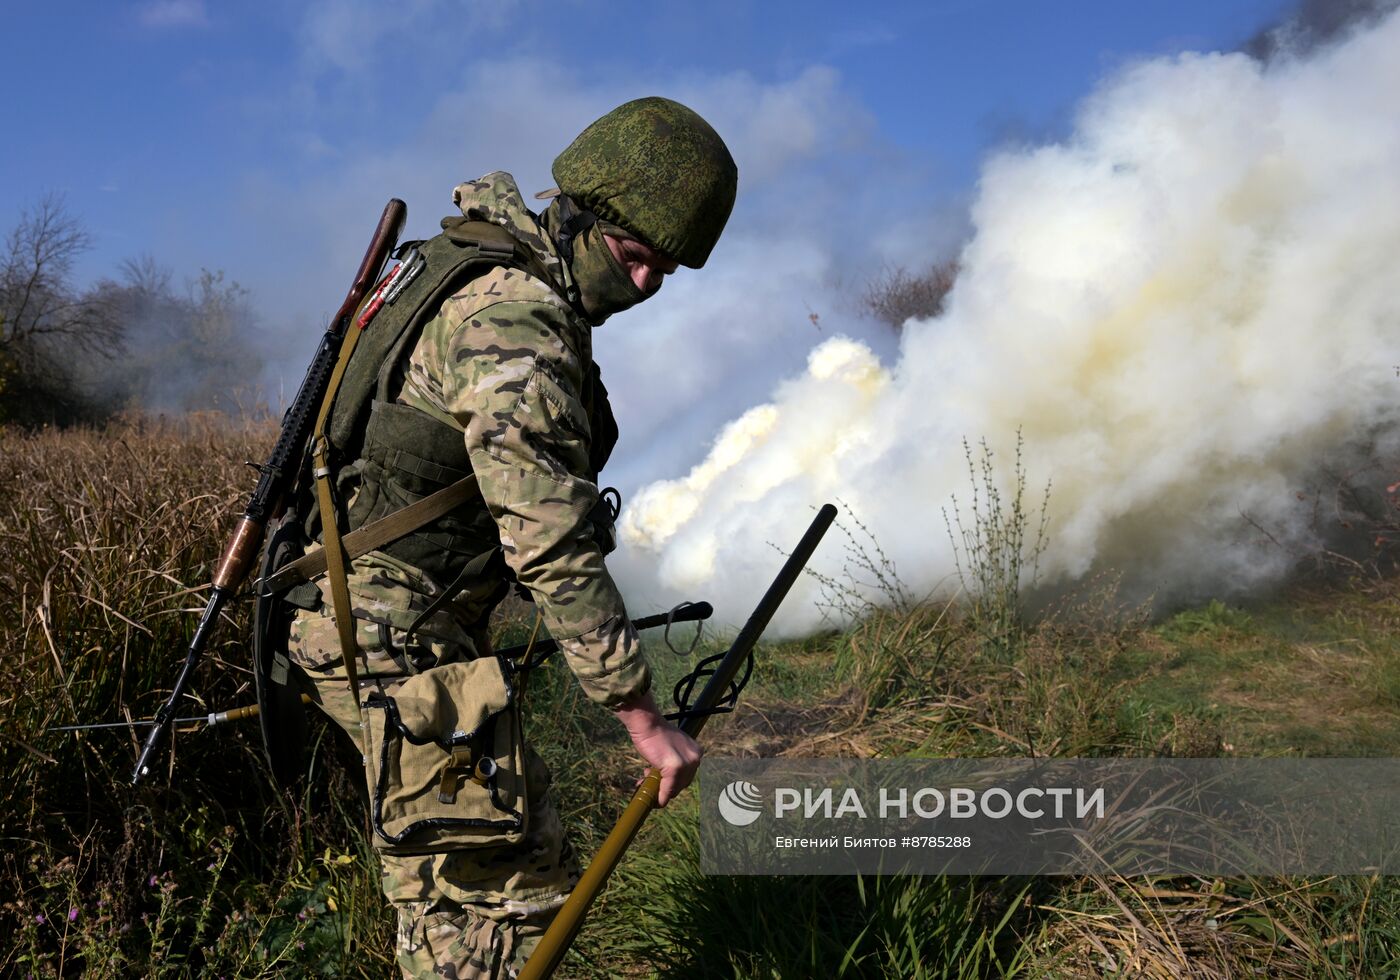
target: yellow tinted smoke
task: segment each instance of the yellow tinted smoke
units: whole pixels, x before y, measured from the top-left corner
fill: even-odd
[[[628,593],[711,599],[733,622],[757,599],[778,559],[770,546],[795,542],[815,505],[839,497],[864,521],[916,593],[944,582],[954,566],[942,508],[971,489],[960,440],[987,438],[1005,477],[1018,428],[1023,432],[1034,503],[1045,480],[1052,480],[1050,547],[1041,566],[1049,578],[1069,579],[1106,564],[1127,571],[1140,588],[1159,592],[1239,590],[1275,579],[1309,531],[1294,492],[1320,464],[1343,459],[1355,445],[1395,442],[1400,359],[1400,130],[1400,17],[1390,16],[1369,31],[1307,58],[1264,66],[1242,55],[1191,55],[1143,63],[1115,78],[1085,103],[1069,142],[994,157],[984,169],[959,279],[941,319],[905,324],[899,361],[886,371],[866,347],[841,337],[813,350],[805,374],[780,384],[770,401],[723,429],[706,460],[681,479],[654,483],[637,494],[622,521]],[[818,624],[810,582],[780,621],[789,632]],[[823,547],[818,567],[839,577],[843,562],[838,540]],[[1264,546],[1245,516],[1271,529],[1285,547]]]

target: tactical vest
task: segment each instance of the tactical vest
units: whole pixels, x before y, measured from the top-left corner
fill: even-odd
[[[401,383],[399,364],[443,302],[472,278],[503,265],[529,272],[553,287],[553,279],[530,249],[496,224],[453,217],[442,220],[443,233],[427,241],[405,243],[394,253],[401,263],[414,263],[384,296],[383,305],[354,340],[324,419],[325,458],[338,511],[350,500],[348,512],[335,515],[343,545],[349,532],[360,530],[379,544],[363,547],[384,552],[431,576],[444,589],[418,621],[446,602],[474,573],[498,577],[502,583],[477,626],[506,590],[511,574],[501,557],[498,530],[474,481],[462,431],[413,408],[393,402]],[[299,750],[306,738],[299,693],[291,683],[286,641],[295,607],[315,610],[321,606],[320,589],[310,580],[328,567],[325,548],[304,555],[306,542],[322,539],[314,468],[304,469],[291,512],[272,534],[266,547],[254,618],[254,670],[265,750],[278,780],[289,785],[302,770]],[[595,482],[617,439],[617,428],[595,364],[589,363],[581,393],[591,429],[589,475]],[[590,517],[600,548],[611,550],[611,522],[617,513],[604,492]],[[431,509],[442,516],[424,522],[408,505],[427,505],[439,498],[459,502]],[[353,635],[345,649],[347,677],[354,688]]]
[[[473,278],[502,265],[526,271],[553,287],[554,281],[532,250],[495,223],[451,217],[442,220],[443,233],[429,240],[403,243],[394,257],[422,264],[400,293],[378,311],[353,351],[332,404],[325,432],[332,451],[338,501],[353,500],[340,524],[352,532],[471,475],[471,466],[461,430],[394,399],[403,382],[399,364],[444,301]],[[381,551],[421,571],[443,586],[456,581],[468,564],[499,547],[499,532],[478,490],[464,505],[382,547]],[[595,364],[589,364],[581,395],[590,420],[590,478],[596,480],[617,439],[617,427]],[[319,539],[321,514],[309,494],[305,529],[309,539]],[[496,571],[508,578],[508,570],[498,561]]]

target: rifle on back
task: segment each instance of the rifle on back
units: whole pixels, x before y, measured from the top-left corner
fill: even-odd
[[[260,477],[241,518],[215,568],[210,595],[168,699],[157,712],[130,779],[133,787],[149,774],[150,761],[169,731],[185,689],[207,646],[219,613],[246,579],[257,558],[268,523],[281,514],[295,488],[315,422],[343,344],[356,313],[396,245],[406,219],[406,204],[392,198],[385,208],[345,300],[331,320],[293,402],[285,414],[279,436],[266,462],[259,466]]]

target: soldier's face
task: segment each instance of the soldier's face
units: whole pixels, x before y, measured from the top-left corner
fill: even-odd
[[[614,257],[629,275],[637,288],[648,296],[658,291],[664,278],[678,268],[678,263],[642,242],[635,239],[615,236],[605,232],[603,237]]]

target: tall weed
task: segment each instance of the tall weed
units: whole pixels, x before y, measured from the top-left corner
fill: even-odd
[[[969,615],[982,642],[984,653],[995,662],[1008,663],[1015,658],[1025,634],[1021,605],[1021,591],[1036,582],[1039,559],[1045,547],[1050,484],[1047,480],[1033,536],[1030,532],[1033,516],[1025,498],[1027,479],[1022,460],[1023,438],[1018,428],[1013,470],[1009,488],[1004,491],[993,464],[994,454],[984,438],[976,459],[967,440],[962,441],[972,490],[966,514],[954,494],[951,517],[946,507],[943,513]]]

